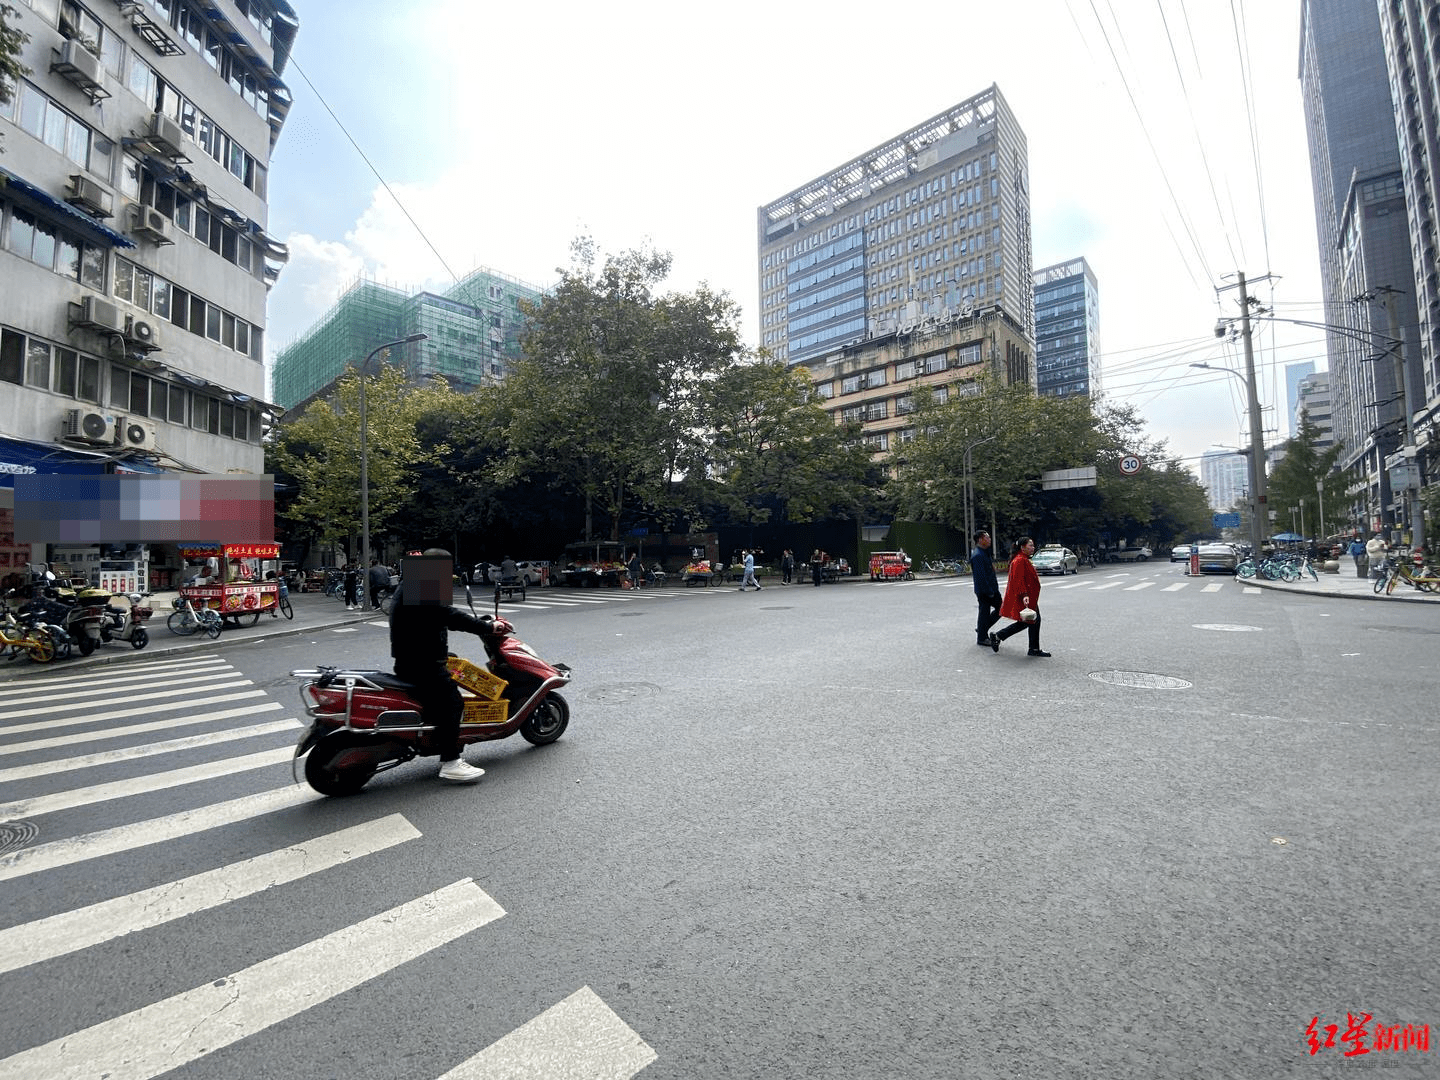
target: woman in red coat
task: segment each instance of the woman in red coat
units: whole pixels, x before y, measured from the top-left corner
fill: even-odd
[[[1029,632],[1028,655],[1034,657],[1048,657],[1052,655],[1040,648],[1040,615],[1038,609],[1039,581],[1030,559],[1035,549],[1034,540],[1023,536],[1017,543],[1015,553],[1009,565],[1006,589],[1000,612],[1001,616],[1015,621],[997,633],[990,633],[989,640],[992,650],[998,653],[1002,641],[1024,629]],[[1033,619],[1022,620],[1022,610],[1027,608],[1034,613]]]

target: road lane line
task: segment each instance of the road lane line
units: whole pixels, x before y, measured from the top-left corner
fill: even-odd
[[[0,1060],[0,1080],[79,1080],[102,1076],[110,1080],[150,1080],[292,1017],[448,943],[504,915],[503,909],[468,878],[220,979]]]
[[[160,662],[143,665],[144,670],[137,674],[118,675],[113,672],[105,676],[75,676],[68,678],[27,678],[22,687],[0,688],[0,701],[13,697],[23,697],[27,702],[49,700],[34,693],[36,688],[43,690],[54,687],[64,687],[67,692],[59,697],[71,696],[69,692],[82,688],[94,686],[103,690],[126,686],[132,683],[152,682],[158,669],[164,669],[160,674],[223,673],[234,669],[220,658],[202,664],[177,664]]]
[[[239,798],[13,851],[0,855],[0,882],[172,840],[233,824],[309,802],[320,802],[325,798],[302,784],[244,796]]]
[[[267,697],[263,690],[251,690],[216,696],[191,702],[176,702],[85,716],[71,717],[0,727],[0,736],[5,736],[81,725],[188,707]],[[194,723],[249,714],[255,709],[252,705],[232,709],[189,715],[185,722]]]
[[[400,813],[380,818],[198,874],[0,931],[0,973],[12,971],[185,917],[345,863],[422,836]]]
[[[248,679],[235,679],[235,673],[229,672],[211,676],[197,677],[193,679],[177,680],[173,682],[192,682],[203,681],[209,684],[158,691],[147,694],[124,693],[123,699],[127,704],[200,694],[213,690],[253,685],[253,681]],[[94,708],[96,701],[78,701],[68,704],[55,704],[28,709],[0,712],[0,721],[75,709]],[[228,678],[235,680],[228,682],[213,682],[213,680]],[[111,694],[111,700],[118,695]]]
[[[293,758],[294,749],[288,746],[271,750],[109,783],[84,787],[0,804],[0,822],[12,821],[105,801],[158,791],[201,781],[280,764]]]
[[[0,769],[0,783],[144,758],[298,729],[303,725],[294,717],[270,722],[146,744],[141,744],[75,757],[54,759],[22,766]],[[276,702],[271,706],[257,711],[280,710],[281,706]]]
[[[438,1080],[521,1080],[527,1078],[583,1077],[587,1080],[628,1080],[659,1057],[654,1050],[588,987],[584,987],[441,1076]]]

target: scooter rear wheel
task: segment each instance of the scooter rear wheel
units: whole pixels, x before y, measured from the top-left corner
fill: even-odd
[[[95,651],[96,647],[96,642],[86,633],[82,632],[79,636],[77,644],[82,657],[87,657]]]
[[[520,727],[519,732],[524,739],[534,745],[546,745],[555,741],[562,735],[568,725],[569,713],[568,703],[557,693],[551,693],[540,703]]]
[[[326,796],[346,796],[358,793],[377,771],[377,763],[374,756],[376,742],[372,737],[339,732],[323,739],[310,751],[305,763],[305,778],[313,789]]]

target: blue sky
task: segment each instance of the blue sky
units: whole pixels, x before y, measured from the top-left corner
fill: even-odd
[[[742,305],[746,339],[756,340],[755,212],[758,206],[997,82],[1029,138],[1035,266],[1086,256],[1099,278],[1106,389],[1113,400],[1133,403],[1176,453],[1193,458],[1214,444],[1238,445],[1245,424],[1241,380],[1190,369],[1191,360],[1240,365],[1236,350],[1212,337],[1217,315],[1234,313],[1233,292],[1216,297],[1225,274],[1278,275],[1257,292],[1283,316],[1320,319],[1318,261],[1298,77],[1298,0],[1031,0],[1016,4],[878,5],[839,0],[822,6],[734,2],[720,6],[659,3],[479,5],[463,0],[296,0],[301,26],[287,80],[296,101],[271,164],[270,226],[293,254],[270,298],[268,349],[273,353],[310,327],[360,273],[409,289],[442,287],[481,264],[543,286],[568,262],[569,240],[585,232],[610,252],[650,243],[675,255],[671,287],[685,290],[704,280]],[[1324,357],[1319,331],[1280,326],[1260,337],[1261,399],[1268,407],[1266,426],[1285,434],[1283,363]],[[312,91],[311,83],[424,232],[422,238]]]

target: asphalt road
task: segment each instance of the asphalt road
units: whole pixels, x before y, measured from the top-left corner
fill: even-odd
[[[1043,581],[1044,659],[1025,657],[1023,633],[995,654],[975,646],[969,580],[592,594],[546,590],[510,607],[522,637],[546,657],[573,665],[571,729],[551,748],[510,740],[469,751],[488,774],[473,788],[441,785],[431,758],[376,778],[358,798],[325,801],[291,785],[285,751],[299,735],[293,668],[322,662],[385,665],[385,627],[371,623],[151,657],[0,682],[0,968],[0,1078],[78,1076],[433,1078],[448,1075],[682,1078],[1328,1076],[1363,1063],[1389,1065],[1387,1076],[1435,1076],[1437,1049],[1341,1057],[1354,1041],[1311,1052],[1304,1032],[1368,1013],[1371,1048],[1379,1025],[1436,1025],[1437,614],[1435,609],[1263,592],[1154,563]],[[172,884],[286,849],[300,849],[299,868]],[[161,839],[153,822],[187,812],[218,817],[209,828],[177,821]],[[179,771],[242,761],[253,766],[186,783]],[[457,651],[478,659],[478,642],[457,637]]]

